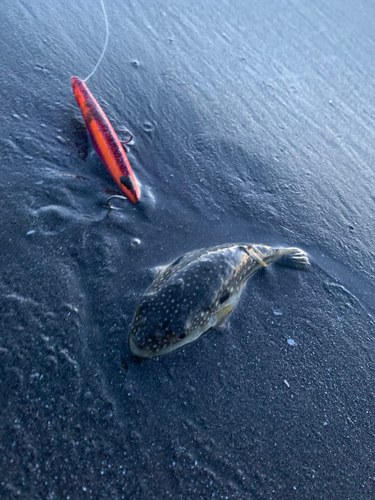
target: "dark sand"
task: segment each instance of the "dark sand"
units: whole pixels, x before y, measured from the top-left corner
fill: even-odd
[[[87,84],[116,128],[127,127],[135,136],[128,156],[142,187],[142,205],[116,201],[121,210],[108,212],[106,200],[117,188],[90,145],[70,85],[71,75],[88,76],[105,42],[104,24],[99,2],[3,1],[1,8],[1,88],[0,359],[0,498],[5,499],[181,499],[358,500],[375,498],[375,286],[374,254],[375,130],[374,1],[288,1],[218,2],[150,1],[106,2],[111,31],[108,50],[100,68]],[[272,266],[253,277],[226,326],[163,358],[136,364],[127,350],[127,331],[138,299],[152,281],[152,267],[165,264],[191,249],[238,241],[300,247],[309,252],[313,266],[308,273]],[[141,240],[140,246],[132,246],[133,237]]]

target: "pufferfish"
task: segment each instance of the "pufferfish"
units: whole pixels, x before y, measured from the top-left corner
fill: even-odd
[[[298,248],[277,248],[256,244],[226,244],[207,249],[202,249],[189,252],[179,258],[169,265],[160,268],[156,277],[139,302],[130,330],[129,339],[129,347],[132,354],[142,358],[152,358],[169,353],[197,339],[211,328],[220,328],[237,304],[248,279],[257,271],[281,259],[293,267],[309,268],[309,260],[307,254]]]

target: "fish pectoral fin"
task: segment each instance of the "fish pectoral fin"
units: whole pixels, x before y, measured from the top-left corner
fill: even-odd
[[[225,322],[233,307],[232,304],[228,304],[223,308],[216,314],[216,320],[214,328],[217,329],[219,329]]]
[[[263,260],[257,252],[252,249],[251,248],[248,252],[249,255],[258,263],[264,267],[266,267],[268,266]]]

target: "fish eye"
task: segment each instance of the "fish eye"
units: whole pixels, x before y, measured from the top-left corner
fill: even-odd
[[[183,257],[182,255],[181,257],[180,257],[175,261],[172,263],[172,266],[176,266],[177,265],[182,261]]]
[[[223,295],[220,297],[219,302],[221,304],[226,301],[229,297],[230,296],[230,292],[227,290],[225,291],[224,291]]]

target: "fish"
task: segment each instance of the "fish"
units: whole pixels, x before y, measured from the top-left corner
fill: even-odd
[[[132,169],[123,147],[116,133],[104,112],[88,88],[84,80],[74,75],[71,79],[73,90],[76,100],[80,108],[94,148],[121,191],[129,200],[135,204],[140,201],[140,191]]]
[[[140,358],[152,358],[167,354],[196,340],[208,330],[220,328],[237,305],[248,280],[257,271],[277,261],[282,261],[292,267],[307,269],[310,264],[308,256],[302,249],[293,248],[272,247],[260,244],[225,244],[206,249],[195,250],[187,253],[168,265],[160,268],[157,275],[138,303],[130,328],[129,337],[129,349],[133,356]]]

